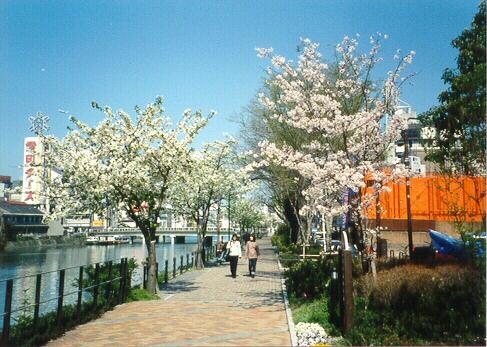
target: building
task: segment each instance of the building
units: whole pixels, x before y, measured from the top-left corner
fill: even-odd
[[[47,234],[49,226],[43,223],[43,213],[33,206],[18,202],[9,202],[0,200],[0,216],[7,231],[13,232],[14,234],[35,235],[42,235]]]
[[[4,200],[7,198],[7,194],[8,194],[7,190],[11,188],[12,184],[11,180],[11,176],[0,176],[0,200]]]
[[[423,176],[428,173],[437,172],[437,165],[434,164],[425,160],[426,154],[426,150],[423,145],[423,141],[431,136],[431,132],[435,129],[423,128],[421,125],[416,112],[412,110],[411,106],[403,101],[401,103],[397,108],[396,114],[402,116],[407,121],[408,127],[404,134],[403,138],[396,142],[392,147],[388,154],[388,161],[391,163],[395,163],[402,162],[405,154],[405,141],[407,141],[408,147],[408,157],[406,161],[410,163],[412,171],[416,174]]]

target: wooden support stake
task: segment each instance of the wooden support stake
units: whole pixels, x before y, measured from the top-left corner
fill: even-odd
[[[342,328],[343,332],[345,333],[349,332],[352,328],[353,324],[353,313],[354,309],[353,296],[352,266],[352,255],[350,250],[343,250],[342,253],[343,260],[342,258],[343,296],[343,305]]]

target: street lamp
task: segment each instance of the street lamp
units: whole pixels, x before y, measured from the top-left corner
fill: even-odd
[[[411,201],[410,182],[409,173],[406,177],[406,191],[407,213],[407,222],[408,242],[409,254],[411,260],[413,257],[413,247],[412,226],[412,222]],[[411,164],[409,156],[409,141],[408,134],[409,124],[407,129],[403,130],[404,150],[403,159],[403,163],[406,164],[406,157],[407,159],[407,167],[411,170]],[[415,120],[416,118],[409,117],[411,118],[407,118],[407,121],[411,120]]]
[[[229,193],[228,198],[228,241],[230,241],[230,236],[231,220],[230,214],[231,212],[231,196]]]

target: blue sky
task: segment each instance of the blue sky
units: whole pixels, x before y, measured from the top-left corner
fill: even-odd
[[[30,136],[28,117],[40,111],[51,117],[51,134],[64,136],[69,121],[56,110],[63,108],[94,126],[103,116],[89,107],[92,100],[131,112],[134,105],[146,105],[158,95],[164,95],[167,113],[176,120],[186,108],[200,109],[204,112],[214,109],[220,113],[200,136],[199,143],[221,138],[223,132],[237,134],[238,125],[234,121],[259,89],[268,62],[256,57],[255,47],[274,47],[275,51],[290,58],[295,58],[300,36],[320,42],[326,58],[344,35],[361,34],[360,46],[368,48],[368,37],[375,32],[387,33],[390,38],[385,44],[383,70],[390,66],[396,48],[417,52],[412,70],[418,73],[411,85],[406,86],[402,98],[420,113],[435,104],[438,93],[445,88],[440,78],[444,68],[454,66],[457,53],[449,43],[469,24],[477,10],[478,1],[444,0],[310,1],[100,1],[54,1],[2,0],[0,6],[0,175],[11,175],[16,180],[21,174],[23,137]]]

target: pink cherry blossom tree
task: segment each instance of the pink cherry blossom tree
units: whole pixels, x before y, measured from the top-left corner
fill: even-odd
[[[319,45],[307,39],[302,39],[302,52],[295,63],[282,56],[275,55],[272,49],[257,49],[259,57],[270,57],[271,65],[267,70],[267,90],[278,91],[271,95],[263,91],[259,96],[260,103],[275,121],[307,133],[310,139],[300,147],[270,140],[260,142],[253,168],[257,169],[271,165],[277,165],[294,173],[296,180],[306,180],[307,186],[303,193],[306,202],[298,212],[300,222],[307,221],[301,225],[302,241],[306,240],[310,230],[310,217],[317,214],[331,216],[347,213],[355,226],[351,231],[351,238],[361,251],[364,247],[364,238],[361,214],[365,206],[373,201],[373,197],[362,195],[367,176],[378,182],[382,182],[404,172],[404,165],[390,161],[388,153],[407,125],[407,120],[396,113],[401,87],[412,75],[401,77],[407,65],[411,64],[415,51],[402,56],[399,50],[395,57],[397,63],[394,69],[390,70],[382,81],[376,80],[374,68],[383,59],[379,56],[382,40],[387,39],[386,35],[378,34],[370,37],[370,50],[366,53],[358,53],[358,39],[346,37],[335,48],[335,55],[332,65],[325,64],[318,49]],[[344,193],[350,195],[349,204],[342,203]],[[378,184],[376,192],[384,188]]]

